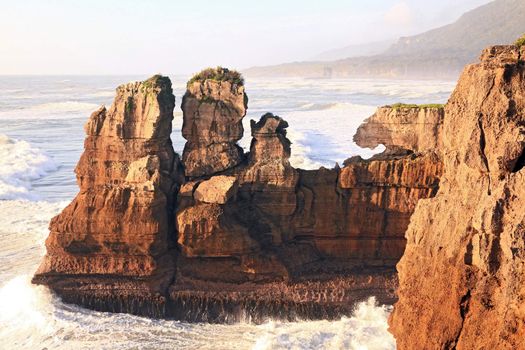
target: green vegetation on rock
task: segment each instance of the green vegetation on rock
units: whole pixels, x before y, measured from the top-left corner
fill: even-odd
[[[418,108],[422,109],[433,108],[444,108],[444,104],[420,104],[422,105],[415,104],[395,103],[396,104],[384,106],[391,108],[395,110],[403,109]]]
[[[422,104],[418,106],[420,107],[419,108],[425,109],[426,108],[444,108],[444,104]]]
[[[525,45],[525,34],[522,36],[517,40],[516,39],[515,45],[519,47],[521,47]]]
[[[160,74],[156,74],[143,82],[143,86],[146,90],[152,87],[159,86],[161,87],[165,85],[171,85],[171,82],[169,78],[161,75]]]
[[[229,81],[240,86],[244,85],[244,79],[240,73],[234,70],[230,70],[219,66],[220,67],[214,68],[207,68],[196,74],[188,81],[188,86],[192,84],[197,81],[201,82],[206,80],[223,81]]]
[[[127,116],[130,116],[132,113],[134,108],[134,104],[133,97],[131,96],[129,96],[127,100],[126,102],[125,100],[125,112]]]

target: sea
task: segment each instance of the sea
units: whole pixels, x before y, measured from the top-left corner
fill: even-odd
[[[198,323],[193,324],[170,320],[156,320],[129,315],[97,312],[64,303],[45,287],[31,285],[30,280],[44,254],[49,220],[70,202],[78,190],[73,170],[83,149],[84,125],[91,113],[101,105],[110,106],[117,86],[131,81],[144,80],[148,76],[0,76],[0,349],[215,349],[329,349],[390,350],[396,348],[395,341],[388,331],[387,320],[393,307],[378,304],[373,297],[357,305],[352,313],[333,321],[322,320],[285,322],[269,319],[261,324],[253,324],[248,320],[231,325]],[[250,142],[249,120],[258,119],[269,111],[289,121],[288,136],[292,143],[291,163],[297,168],[314,169],[322,166],[330,168],[352,156],[359,155],[365,158],[383,150],[383,145],[374,150],[361,149],[351,141],[357,127],[380,106],[397,102],[414,103],[445,103],[455,85],[453,81],[436,81],[329,79],[247,79],[245,86],[250,101],[245,119],[245,136],[239,143],[247,150]],[[185,142],[181,135],[182,119],[180,104],[188,76],[171,76],[177,103],[174,114],[172,140],[176,151],[181,153]]]

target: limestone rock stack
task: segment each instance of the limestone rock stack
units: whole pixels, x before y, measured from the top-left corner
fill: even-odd
[[[203,71],[189,81],[182,105],[184,121],[182,132],[187,141],[181,163],[173,150],[170,139],[174,100],[169,79],[157,76],[144,82],[119,86],[113,107],[95,112],[86,126],[85,150],[76,169],[80,190],[78,196],[50,225],[51,233],[46,243],[47,254],[33,281],[48,285],[66,300],[99,310],[127,312],[150,316],[214,322],[238,320],[241,315],[259,321],[269,316],[287,318],[337,318],[352,311],[354,303],[374,295],[383,303],[393,303],[396,280],[394,266],[405,249],[404,233],[419,200],[434,196],[438,189],[442,172],[441,149],[442,109],[405,111],[382,109],[360,128],[359,136],[369,147],[384,142],[388,151],[367,161],[357,157],[349,159],[342,168],[307,170],[295,169],[290,165],[291,145],[286,133],[288,122],[270,113],[251,123],[252,140],[249,153],[245,154],[236,143],[243,135],[242,121],[248,104],[242,78],[237,72],[220,68]]]
[[[227,309],[250,305],[286,304],[304,317],[311,317],[315,308],[336,314],[348,312],[363,292],[374,290],[381,301],[392,302],[395,279],[392,270],[404,251],[405,243],[404,233],[419,199],[433,196],[437,191],[442,170],[441,158],[433,152],[420,153],[417,145],[408,144],[396,145],[392,149],[405,149],[400,153],[388,152],[368,160],[357,158],[348,161],[344,168],[323,169],[307,171],[293,168],[290,163],[291,145],[285,134],[289,123],[268,112],[257,122],[251,121],[252,140],[249,154],[239,165],[225,170],[218,175],[194,176],[180,190],[176,215],[178,241],[181,251],[177,266],[177,279],[170,289],[170,298],[180,306],[179,312],[198,318],[210,313],[210,304],[222,310],[211,312],[217,316]],[[314,304],[307,298],[300,302],[296,293],[306,288],[297,281],[317,283],[316,290],[327,296],[335,289],[346,297],[331,296],[325,302]],[[421,113],[414,113],[403,119],[410,124],[400,123],[400,127],[415,133]],[[439,132],[443,109],[436,109],[428,123],[430,129]],[[363,132],[363,136],[375,143],[381,135]],[[396,126],[392,125],[382,136],[396,135]],[[372,277],[368,282],[355,279],[356,273]],[[296,290],[275,295],[282,288]],[[213,297],[204,289],[217,291]],[[250,310],[251,314],[269,310]],[[234,298],[224,305],[224,299]]]
[[[408,241],[406,251],[398,266],[400,282],[399,298],[390,321],[399,349],[524,349],[525,329],[525,210],[525,175],[523,171],[525,154],[525,50],[514,46],[495,46],[484,51],[480,62],[466,67],[446,107],[443,131],[444,173],[438,194],[434,198],[420,201],[406,235]]]
[[[173,95],[170,79],[160,76],[155,76],[143,82],[126,84],[117,88],[115,100],[109,110],[104,107],[93,113],[85,126],[86,135],[85,149],[76,168],[77,178],[80,190],[75,199],[50,224],[50,234],[46,242],[47,254],[34,278],[35,282],[48,284],[66,300],[82,303],[97,308],[138,313],[146,312],[138,305],[123,305],[114,301],[129,298],[149,299],[167,288],[173,277],[175,263],[172,213],[176,191],[177,159],[170,140],[171,124],[175,99]]]
[[[246,113],[247,107],[247,97],[244,91],[243,81],[238,73],[220,67],[216,69],[209,69],[200,73],[188,82],[186,93],[183,98],[182,105],[184,124],[183,122],[182,135],[187,141],[183,154],[183,160],[186,176],[195,177],[210,175],[229,169],[239,164],[243,159],[243,152],[236,142],[242,138],[243,130],[242,120]]]

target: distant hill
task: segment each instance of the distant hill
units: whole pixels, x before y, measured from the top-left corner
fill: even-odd
[[[369,77],[392,78],[433,78],[456,79],[465,65],[476,61],[482,49],[490,45],[512,43],[525,32],[525,0],[496,0],[466,13],[454,23],[413,36],[400,38],[398,42],[381,54],[371,56],[355,57],[327,62],[319,61],[289,63],[273,66],[249,68],[243,72],[249,76],[289,76],[314,77]]]
[[[319,54],[315,56],[312,60],[317,61],[330,61],[337,60],[354,57],[365,56],[370,56],[379,54],[383,53],[393,45],[397,41],[393,40],[387,40],[381,41],[362,44],[351,45],[341,48],[326,51]]]

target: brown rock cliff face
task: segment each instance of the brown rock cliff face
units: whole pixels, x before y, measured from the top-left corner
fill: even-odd
[[[183,154],[183,160],[186,176],[195,177],[215,174],[238,165],[243,160],[243,150],[235,143],[242,138],[243,132],[242,120],[246,113],[247,105],[247,99],[243,85],[227,80],[220,81],[211,79],[188,82],[188,89],[183,98],[182,105],[184,123],[182,130],[183,136],[187,141]]]
[[[400,349],[525,349],[525,287],[524,253],[525,221],[525,179],[523,171],[525,151],[525,50],[512,46],[497,46],[483,51],[480,63],[468,66],[463,73],[446,107],[443,134],[444,173],[437,197],[419,202],[406,235],[408,242],[405,254],[398,265],[400,282],[399,295],[390,323]]]
[[[135,298],[139,300],[153,298],[168,287],[174,276],[175,263],[172,210],[174,201],[177,160],[171,144],[170,136],[174,102],[170,80],[159,75],[141,83],[132,83],[118,87],[115,100],[109,110],[104,107],[93,113],[85,126],[86,135],[85,149],[76,168],[77,178],[80,190],[75,199],[50,224],[50,234],[46,242],[47,254],[32,281],[49,285],[67,301],[86,303],[90,300],[101,305],[114,303],[113,298]],[[130,305],[126,311],[141,313],[140,307]],[[117,306],[108,306],[109,311],[120,311]]]
[[[437,192],[443,163],[434,152],[412,153],[420,150],[418,145],[402,144],[404,151],[396,154],[391,151],[367,161],[357,158],[348,161],[343,169],[323,169],[308,171],[293,168],[289,162],[290,142],[286,137],[287,122],[276,116],[267,113],[257,122],[251,121],[252,141],[249,154],[239,165],[214,176],[194,177],[182,189],[178,201],[176,217],[180,253],[176,281],[171,288],[171,298],[179,305],[202,305],[201,314],[210,314],[210,305],[216,305],[211,314],[218,314],[239,305],[269,305],[273,303],[290,304],[291,314],[300,313],[304,318],[322,314],[335,315],[350,312],[353,303],[366,295],[376,294],[382,302],[392,302],[395,277],[390,270],[403,254],[405,243],[404,235],[411,215],[419,199],[431,197]],[[300,298],[292,292],[288,295],[281,290],[301,290],[305,288],[301,281],[315,282],[317,290],[326,295],[333,288],[345,296],[329,298],[323,302]],[[425,112],[429,131],[441,129],[442,109]],[[209,183],[226,184],[217,188],[217,200],[205,200],[198,189],[210,187]],[[420,112],[403,118],[411,124],[402,126],[407,130],[421,127],[417,124]],[[229,290],[234,296],[225,292],[223,299],[213,298],[205,291],[211,289],[217,291]],[[368,282],[353,279],[358,275],[376,276]],[[362,137],[374,140],[378,135],[362,130]],[[184,110],[189,119],[184,122],[192,125],[191,115],[197,118],[209,118],[202,115],[197,116]],[[395,134],[396,128],[394,124],[381,135]],[[280,291],[278,297],[274,296],[273,289]],[[194,314],[191,309],[186,309],[185,314]],[[231,299],[225,307],[224,299]]]
[[[365,121],[358,129],[354,136],[354,140],[359,146],[372,149],[383,143],[387,148],[400,148],[420,152],[435,151],[442,148],[441,144],[442,140],[441,135],[444,116],[444,109],[437,107],[394,107],[386,106],[378,109],[376,113]]]

